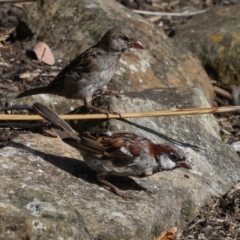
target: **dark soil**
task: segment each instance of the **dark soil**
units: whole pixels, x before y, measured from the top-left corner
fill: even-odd
[[[55,66],[49,66],[29,57],[27,53],[30,47],[28,40],[20,41],[14,30],[18,23],[18,18],[29,5],[25,4],[0,4],[0,11],[0,93],[5,92],[18,92],[27,89],[43,85],[47,85],[60,70],[69,63],[69,59],[56,59]],[[197,239],[220,240],[240,239],[240,193],[237,186],[232,194],[226,194],[220,198],[214,198],[212,202],[203,207],[199,214],[189,225],[183,232],[181,239]],[[129,8],[152,11],[169,12],[180,12],[187,11],[192,12],[202,10],[215,5],[224,6],[232,4],[238,4],[238,0],[181,0],[177,1],[163,0],[157,0],[153,1],[145,0],[117,0]],[[221,129],[220,133],[224,142],[231,144],[240,140],[240,120],[239,116],[233,115],[226,115],[217,117]],[[29,125],[21,126],[13,126],[9,123],[0,121],[0,148],[5,146],[8,142],[19,134],[33,132],[44,133],[45,131],[42,125],[32,125],[31,129]],[[179,24],[183,24],[191,17],[160,17],[145,15],[144,16],[164,29],[168,36],[173,38]],[[220,105],[221,101],[225,106],[232,103],[218,96],[219,100],[215,103]],[[22,77],[23,73],[27,73],[29,77]]]
[[[184,230],[182,235],[181,240],[197,239],[201,240],[205,239],[210,240],[240,240],[240,193],[239,189],[240,185],[239,182],[237,185],[221,198],[215,198],[211,203],[204,206],[201,210],[199,214],[192,222],[189,227]]]
[[[10,31],[18,25],[18,18],[30,4],[0,4],[0,93],[9,92],[17,92],[36,87],[46,85],[53,80],[53,77],[65,66],[69,63],[69,59],[56,59],[56,62],[54,66],[49,66],[29,56],[29,48],[32,47],[27,40],[19,41],[15,31]],[[38,133],[43,132],[41,128],[32,126],[31,128],[27,125],[19,127],[12,123],[0,122],[0,147],[4,147],[14,137],[21,133],[38,132]],[[27,77],[22,77],[22,73],[31,75]]]

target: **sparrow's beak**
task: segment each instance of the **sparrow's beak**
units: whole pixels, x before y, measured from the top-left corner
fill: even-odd
[[[144,47],[142,43],[138,40],[134,41],[129,42],[129,44],[130,48],[135,48],[144,49]]]
[[[178,163],[177,161],[177,166],[180,167],[187,168],[188,169],[192,169],[191,165],[186,161],[179,161]]]

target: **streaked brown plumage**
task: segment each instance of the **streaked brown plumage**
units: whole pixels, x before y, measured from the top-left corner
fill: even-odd
[[[129,48],[138,48],[142,49],[144,48],[142,44],[138,39],[136,35],[131,29],[117,27],[108,31],[97,44],[88,49],[78,56],[63,69],[60,72],[51,83],[47,86],[28,90],[21,93],[17,96],[17,98],[44,93],[57,95],[66,97],[67,98],[84,100],[85,106],[91,110],[102,113],[105,113],[105,111],[95,108],[91,104],[92,97],[97,90],[101,93],[114,95],[120,99],[120,95],[115,91],[105,90],[101,92],[102,88],[107,85],[114,75],[115,69],[122,53]]]
[[[123,198],[132,197],[121,191],[115,186],[106,180],[104,179],[107,175],[130,176],[142,177],[151,175],[157,172],[165,170],[172,170],[178,167],[191,168],[185,157],[183,151],[175,146],[167,144],[154,144],[151,140],[133,133],[115,133],[111,135],[90,133],[88,132],[79,134],[74,130],[52,110],[40,103],[34,103],[33,108],[38,114],[58,127],[59,127],[63,130],[56,129],[55,131],[60,138],[65,142],[80,151],[86,164],[97,172],[97,177],[99,181],[107,186],[112,191]],[[138,185],[141,190],[147,191],[147,189]]]

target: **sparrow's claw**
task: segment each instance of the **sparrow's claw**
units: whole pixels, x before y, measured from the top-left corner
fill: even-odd
[[[122,89],[121,91],[115,90],[110,90],[105,87],[105,88],[100,89],[95,92],[93,96],[93,98],[98,97],[102,95],[112,95],[119,99],[120,100],[122,100],[122,98],[120,94],[122,93]]]
[[[122,117],[120,113],[118,112],[112,111],[108,111],[97,108],[93,106],[86,106],[88,109],[96,113],[105,114],[107,115],[107,118],[109,118],[109,114],[119,115],[119,117]]]
[[[109,94],[112,95],[119,99],[121,102],[122,100],[121,92],[122,93],[124,92],[122,90],[118,91],[120,90],[112,91],[114,90],[107,90],[112,92]]]
[[[119,196],[120,196],[125,199],[133,199],[134,197],[132,194],[121,191],[117,193],[115,193]]]
[[[105,180],[103,176],[99,175],[97,175],[97,179],[106,186],[108,187],[108,189],[117,195],[125,199],[133,199],[133,195],[130,194],[122,191],[112,184],[106,180]]]
[[[115,111],[111,111],[108,113],[112,114],[117,115],[120,117],[122,117],[120,112]]]
[[[107,115],[107,118],[109,118],[109,112],[105,110],[102,110],[93,106],[86,106],[88,109],[96,113],[105,114]]]
[[[108,119],[110,113],[111,114],[119,115],[120,118],[121,116],[122,115],[118,112],[114,111],[109,111],[103,110],[93,106],[92,105],[90,102],[89,103],[85,97],[84,102],[84,104],[86,108],[96,113],[105,114],[106,114]]]
[[[128,193],[124,191],[122,191],[116,187],[114,185],[115,189],[114,190],[110,188],[110,190],[116,194],[117,195],[125,199],[132,199],[135,197],[130,193]]]
[[[144,187],[137,183],[134,179],[130,178],[125,178],[126,181],[131,185],[133,186],[131,187],[135,187],[133,188],[139,191],[143,191],[149,194],[155,193],[150,190]]]

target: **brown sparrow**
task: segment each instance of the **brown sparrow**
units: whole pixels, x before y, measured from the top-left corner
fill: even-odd
[[[86,164],[91,168],[97,172],[97,179],[102,183],[108,187],[111,191],[124,198],[131,198],[131,196],[125,193],[109,182],[104,178],[108,175],[131,176],[142,177],[149,176],[157,172],[165,170],[172,170],[178,167],[181,167],[191,169],[190,165],[186,160],[184,153],[180,149],[173,145],[165,144],[154,144],[151,140],[133,133],[115,133],[111,135],[91,133],[87,132],[79,134],[71,128],[69,124],[63,120],[53,111],[41,103],[33,103],[33,109],[41,116],[56,126],[61,128],[63,130],[56,129],[55,132],[63,141],[80,151]],[[138,189],[148,192],[146,188],[140,186],[132,179],[130,180],[135,183],[133,184],[138,185]]]
[[[135,33],[131,29],[120,27],[115,27],[108,31],[97,44],[88,49],[73,60],[63,69],[60,72],[48,86],[31,89],[23,92],[18,95],[17,98],[44,93],[62,96],[73,99],[80,99],[84,100],[84,104],[88,109],[93,111],[107,114],[107,112],[99,109],[92,106],[91,101],[93,95],[97,92],[96,95],[103,94],[114,95],[119,98],[121,98],[118,91],[112,91],[103,87],[107,85],[114,75],[115,69],[124,50],[131,48],[138,48],[142,49],[144,48],[142,44],[138,39]]]

